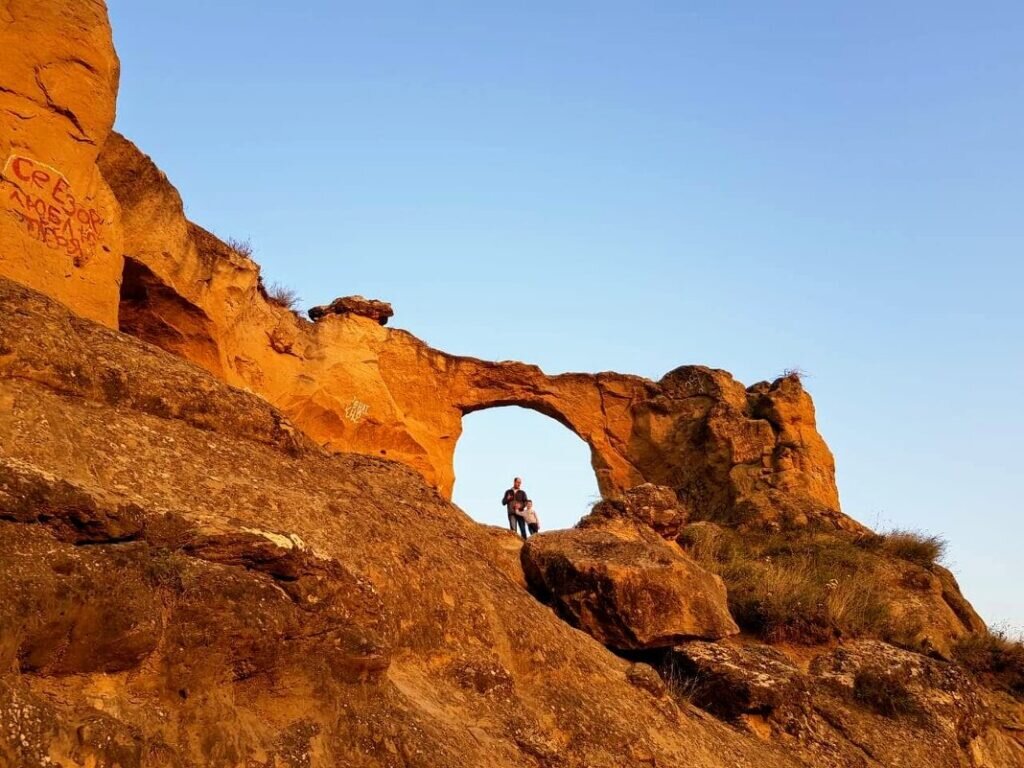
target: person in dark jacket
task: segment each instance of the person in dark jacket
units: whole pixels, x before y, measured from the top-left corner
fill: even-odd
[[[523,540],[527,538],[525,515],[526,504],[529,500],[525,491],[521,489],[522,482],[521,478],[515,477],[512,488],[507,489],[502,498],[502,505],[506,507],[510,530],[515,533],[518,527],[519,533]]]

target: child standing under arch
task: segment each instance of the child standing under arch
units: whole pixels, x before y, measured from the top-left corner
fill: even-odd
[[[539,519],[534,509],[533,502],[532,500],[527,500],[524,513],[525,520],[531,537],[539,532]]]

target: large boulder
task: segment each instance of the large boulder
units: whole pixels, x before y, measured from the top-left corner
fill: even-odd
[[[804,675],[780,652],[767,646],[754,645],[746,646],[700,641],[692,641],[674,647],[667,655],[663,665],[663,673],[672,677],[692,680],[689,690],[693,703],[722,717],[730,718],[743,714],[765,714],[784,704],[792,704],[806,693],[807,687]]]
[[[542,599],[550,602],[566,620],[610,647],[623,650],[668,647],[690,638],[718,639],[739,632],[728,610],[723,580],[699,566],[680,550],[639,529],[631,540],[605,530],[589,528],[551,532],[531,538],[523,548],[521,557],[528,585]]]

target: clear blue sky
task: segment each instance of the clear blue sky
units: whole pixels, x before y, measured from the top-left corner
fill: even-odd
[[[535,362],[548,371],[609,369],[657,377],[684,362],[723,367],[748,384],[797,365],[807,371],[823,434],[835,451],[844,510],[868,524],[925,529],[950,539],[950,561],[967,594],[989,622],[1024,626],[1022,463],[1024,348],[1024,6],[1018,2],[745,2],[326,2],[110,1],[123,72],[118,128],[151,154],[182,192],[191,218],[225,237],[250,238],[267,277],[295,287],[307,306],[354,292],[394,302],[396,324],[451,352]],[[497,498],[514,472],[524,475],[547,527],[571,525],[596,491],[585,446],[562,427],[532,412],[506,408],[467,416],[457,458],[456,501],[479,520],[503,521]]]

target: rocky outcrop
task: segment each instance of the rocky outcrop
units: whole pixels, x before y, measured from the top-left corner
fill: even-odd
[[[522,549],[522,562],[528,586],[541,599],[551,603],[566,620],[608,646],[622,650],[664,648],[689,638],[721,638],[739,631],[728,612],[725,589],[721,579],[699,567],[680,550],[638,530],[628,539],[604,530],[589,528],[552,532],[532,537]]]
[[[823,652],[790,656],[778,649],[753,644],[691,642],[678,646],[662,657],[659,667],[671,690],[733,724],[784,745],[808,766],[935,766],[987,768],[1024,765],[1024,740],[1019,737],[1017,721],[1024,706],[1011,704],[982,689],[956,666],[875,641],[855,641]]]
[[[824,716],[834,721],[833,726],[841,730],[846,726],[849,735],[861,748],[883,764],[891,764],[904,759],[908,752],[916,752],[922,757],[930,753],[936,765],[955,765],[946,755],[973,744],[979,764],[984,765],[989,761],[983,756],[982,735],[992,727],[991,711],[981,690],[958,667],[872,641],[849,644],[818,657],[809,666],[818,688],[829,688],[839,694],[836,704],[821,711]],[[910,747],[875,724],[857,723],[846,725],[850,720],[843,717],[842,710],[849,707],[850,700],[881,715],[883,720],[908,722],[927,735],[927,741]],[[1013,764],[1024,758],[1024,751],[1020,751]]]
[[[674,541],[705,568],[721,575],[726,582],[731,613],[745,632],[771,642],[793,642],[811,645],[859,637],[874,637],[922,653],[951,660],[953,647],[968,636],[985,632],[985,625],[963,597],[951,572],[934,562],[907,559],[891,548],[886,536],[855,534],[840,530],[795,529],[771,533],[738,530],[705,521],[685,525]],[[580,524],[609,525],[609,518],[587,519]]]
[[[55,297],[84,316],[116,328],[118,291],[123,253],[118,203],[95,163],[113,125],[119,70],[105,7],[101,2],[9,0],[0,6],[0,273]]]
[[[350,296],[336,299],[328,305],[312,307],[307,313],[312,321],[318,321],[330,315],[345,315],[350,314],[368,318],[382,325],[386,325],[388,321],[394,314],[391,304],[378,300],[368,300],[361,296]]]
[[[806,696],[809,688],[807,679],[781,652],[766,646],[741,646],[699,641],[692,641],[672,648],[666,655],[662,663],[667,675],[691,681],[688,692],[693,703],[726,719],[731,719],[744,714],[767,714],[783,706],[793,706]]]
[[[618,497],[601,501],[595,505],[589,514],[580,521],[580,527],[600,527],[608,521],[619,520],[631,520],[650,528],[667,540],[673,540],[689,519],[690,513],[679,499],[674,489],[650,483],[646,483],[626,490]]]

